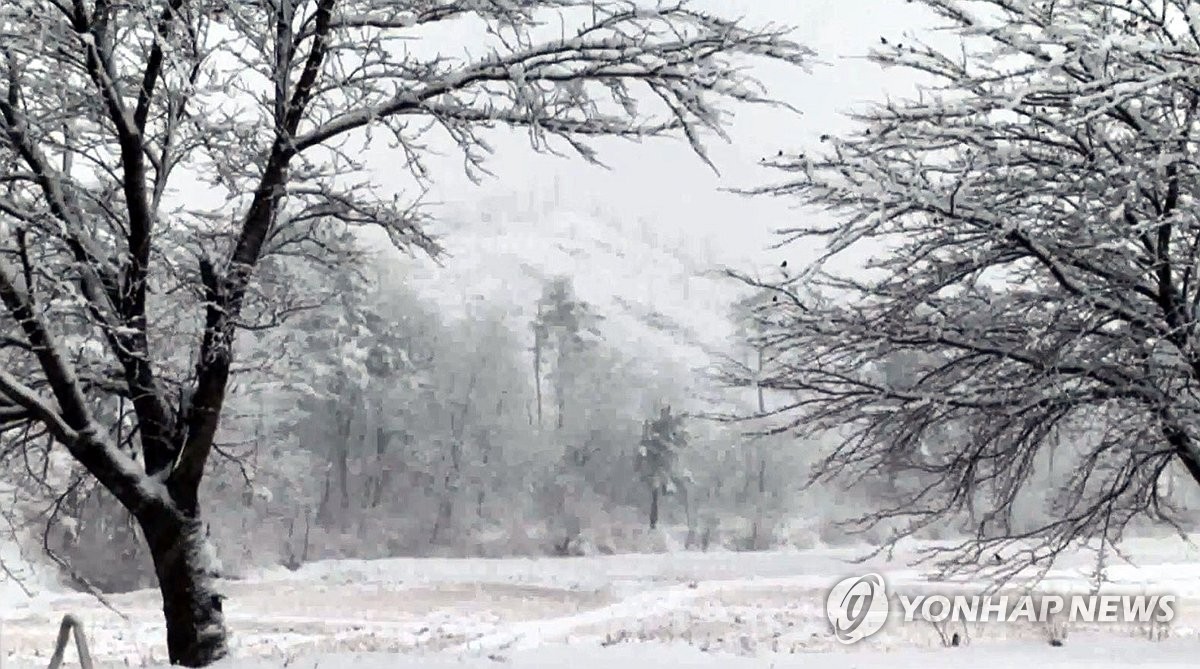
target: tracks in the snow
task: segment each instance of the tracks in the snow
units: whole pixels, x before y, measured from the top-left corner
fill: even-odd
[[[600,589],[510,582],[397,582],[359,576],[342,580],[290,579],[226,582],[226,617],[234,637],[234,653],[249,656],[283,656],[335,652],[443,653],[491,657],[544,645],[588,640],[608,645],[638,641],[684,643],[703,649],[743,654],[800,652],[833,648],[823,607],[829,579],[821,575],[693,581],[681,577],[589,578],[592,583],[609,582]],[[46,601],[18,615],[5,611],[0,639],[0,656],[6,669],[43,668],[56,627],[65,612],[79,615],[100,666],[140,665],[165,658],[159,596],[156,591],[140,591],[109,598],[128,618],[127,622],[85,596],[66,596]],[[893,647],[939,645],[935,628],[916,623],[890,623],[872,644]],[[981,630],[981,638],[1037,638],[1041,631],[1031,627],[999,625]],[[1183,603],[1189,621],[1199,620],[1200,604]],[[1197,634],[1191,625],[1177,629],[1180,636]],[[1122,636],[1138,636],[1137,629],[1112,631]]]

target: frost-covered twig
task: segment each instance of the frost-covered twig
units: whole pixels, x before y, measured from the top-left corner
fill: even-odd
[[[985,572],[998,579],[1041,575],[1061,553],[1089,543],[1109,552],[1138,517],[1169,525],[1182,517],[1158,483],[1171,467],[1200,481],[1200,276],[1196,134],[1200,101],[1191,82],[1200,47],[1186,3],[1161,2],[1153,17],[1131,4],[924,1],[963,42],[947,52],[912,39],[885,43],[871,55],[878,64],[909,69],[926,83],[921,97],[880,103],[855,113],[858,129],[810,154],[769,158],[781,181],[750,192],[794,199],[826,213],[781,231],[783,243],[823,244],[824,255],[802,273],[806,281],[743,279],[759,291],[752,313],[753,344],[766,352],[766,374],[752,375],[730,364],[726,380],[783,396],[768,429],[826,441],[815,479],[869,489],[876,508],[851,522],[852,531],[882,531],[889,540],[948,533],[968,540],[928,551],[950,573]],[[865,264],[860,272],[845,271],[846,263]]]

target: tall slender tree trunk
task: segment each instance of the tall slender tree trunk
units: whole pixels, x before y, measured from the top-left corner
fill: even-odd
[[[341,422],[341,427],[337,449],[337,480],[339,495],[339,522],[345,523],[347,514],[350,507],[349,442],[350,442],[353,417],[347,410]]]
[[[222,611],[222,596],[216,592],[213,582],[215,575],[209,562],[207,540],[201,521],[196,516],[169,509],[144,509],[139,520],[149,546],[163,600],[163,610],[166,622],[169,663],[189,667],[205,667],[228,654],[228,634]]]
[[[336,408],[332,411],[336,427],[331,444],[324,489],[318,513],[318,523],[326,528],[343,527],[350,506],[349,487],[349,444],[352,421],[350,414],[340,408]]]
[[[543,425],[543,403],[542,380],[542,352],[545,342],[545,338],[541,329],[542,307],[539,302],[538,308],[537,319],[534,325],[534,332],[535,340],[533,350],[534,357],[533,361],[536,403],[537,428],[541,429]]]
[[[391,486],[392,474],[390,464],[388,460],[388,451],[392,435],[383,425],[382,410],[378,419],[379,425],[376,430],[375,438],[376,450],[376,464],[378,471],[374,478],[374,483],[371,494],[370,503],[371,508],[376,508],[382,504],[385,493]]]
[[[657,486],[651,489],[651,500],[649,518],[650,529],[656,529],[659,518],[659,506],[660,492]]]
[[[564,428],[565,423],[566,403],[566,390],[567,380],[565,374],[566,352],[566,343],[560,340],[559,345],[559,353],[555,373],[556,429],[560,431]]]

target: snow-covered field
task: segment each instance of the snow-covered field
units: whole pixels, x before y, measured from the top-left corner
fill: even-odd
[[[226,615],[235,635],[233,667],[415,667],[659,667],[866,667],[1015,666],[1024,660],[1045,667],[1087,667],[1141,664],[1192,666],[1200,628],[1200,549],[1178,539],[1137,540],[1125,548],[1136,564],[1109,565],[1106,576],[1114,588],[1139,588],[1180,597],[1176,618],[1167,630],[1110,624],[1070,629],[1064,647],[1050,648],[1044,625],[985,623],[964,632],[965,645],[947,649],[933,626],[892,618],[881,633],[853,647],[840,646],[832,639],[824,611],[827,589],[842,578],[871,571],[883,573],[894,591],[937,588],[902,559],[852,563],[862,550],[838,549],[764,553],[687,553],[571,558],[484,560],[405,559],[369,562],[345,561],[311,564],[296,572],[270,571],[223,584]],[[5,669],[45,666],[61,615],[72,611],[85,622],[93,652],[104,666],[155,666],[165,659],[158,593],[146,590],[109,599],[124,619],[85,595],[44,594],[0,608],[0,655]],[[1053,575],[1056,586],[1085,587],[1095,564],[1082,554],[1061,564]]]

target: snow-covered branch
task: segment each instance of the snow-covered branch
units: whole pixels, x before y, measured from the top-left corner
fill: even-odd
[[[837,221],[798,225],[782,232],[788,240],[822,241],[827,255],[810,270],[812,299],[765,302],[754,316],[770,363],[761,384],[796,395],[783,423],[812,435],[836,435],[837,446],[820,468],[821,477],[889,472],[910,481],[891,505],[860,518],[864,526],[883,523],[904,537],[966,514],[978,539],[950,557],[960,567],[980,551],[1018,545],[1027,561],[1040,561],[1087,537],[1113,541],[1139,515],[1170,520],[1170,503],[1159,496],[1159,476],[1174,463],[1200,481],[1195,445],[1200,436],[1200,321],[1196,246],[1200,236],[1196,111],[1194,14],[1177,2],[1125,3],[927,0],[923,2],[949,21],[963,42],[961,50],[942,51],[917,43],[887,43],[873,54],[876,62],[919,72],[927,83],[921,99],[882,103],[857,114],[859,131],[831,141],[824,155],[784,156],[769,161],[789,176],[758,193],[796,198],[829,211]],[[1012,511],[1033,488],[1051,489],[1054,511],[1043,524],[1014,528]],[[875,254],[857,278],[833,268],[866,248]],[[1048,476],[1045,460],[1070,463]]]
[[[209,598],[199,522],[200,484],[216,443],[242,331],[260,332],[337,294],[332,278],[352,271],[355,227],[381,228],[397,247],[436,254],[440,247],[424,230],[420,194],[435,177],[424,158],[447,148],[461,152],[473,177],[486,173],[490,134],[511,126],[529,132],[536,150],[567,150],[596,161],[600,137],[641,139],[670,133],[686,138],[701,156],[707,136],[720,136],[729,105],[771,103],[744,68],[751,58],[802,66],[809,54],[778,27],[757,28],[702,12],[683,2],[452,0],[281,0],[274,2],[132,2],[35,0],[0,4],[0,333],[5,374],[0,383],[0,427],[24,418],[52,436],[136,517],[151,549],[164,594],[172,662],[206,664],[226,652],[220,610]],[[382,134],[415,182],[414,195],[396,195],[395,175],[373,173],[362,159],[362,143],[377,144]],[[323,279],[306,294],[294,280],[299,266]]]

